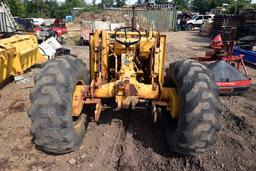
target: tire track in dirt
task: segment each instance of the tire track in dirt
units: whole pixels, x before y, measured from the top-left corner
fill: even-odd
[[[256,91],[256,88],[252,87],[253,88],[250,88],[248,92],[242,96],[236,97],[222,97],[224,105],[223,109],[222,116],[224,120],[223,124],[224,128],[227,128],[231,133],[236,134],[240,136],[248,142],[252,143],[256,143],[256,112],[256,96],[251,96],[251,92]],[[243,104],[245,108],[241,108],[241,104]]]
[[[82,153],[80,153],[81,156],[78,162],[81,168],[88,168],[85,170],[116,170],[119,168],[120,160],[123,154],[123,144],[125,140],[126,134],[126,128],[129,123],[130,117],[126,111],[115,112],[107,111],[102,114],[100,123],[98,125],[94,122],[89,123],[88,129],[84,141],[83,146],[80,148]]]
[[[230,170],[232,167],[232,170],[255,170],[256,166],[254,162],[255,160],[255,145],[256,141],[255,137],[256,133],[256,127],[255,123],[256,116],[254,111],[256,106],[255,101],[256,96],[251,99],[247,97],[249,96],[252,98],[250,93],[254,89],[250,89],[249,92],[242,96],[224,96],[220,97],[223,106],[221,115],[220,120],[222,127],[218,137],[218,142],[209,153],[201,154],[204,167],[207,170],[211,169],[226,170]],[[245,106],[251,106],[250,108],[246,108]]]
[[[159,118],[159,123],[155,125],[152,124],[149,111],[144,110],[131,113],[131,121],[130,121],[127,129],[126,136],[123,147],[123,155],[120,160],[120,166],[118,170],[178,170],[176,171],[185,170],[204,170],[200,157],[183,157],[172,152],[171,152],[165,139],[161,118]]]

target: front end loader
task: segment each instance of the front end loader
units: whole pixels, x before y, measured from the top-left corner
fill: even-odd
[[[33,35],[16,31],[18,30],[18,26],[13,17],[8,6],[2,2],[0,2],[0,17],[1,15],[0,24],[0,89],[10,78],[23,75],[23,73],[34,65],[41,64],[45,62],[47,58],[40,53],[39,46],[36,37]]]
[[[150,109],[153,122],[160,121],[159,117],[161,112],[161,120],[164,125],[166,138],[171,150],[183,155],[194,155],[198,153],[205,152],[209,147],[215,143],[217,134],[220,128],[218,118],[220,110],[220,106],[218,98],[218,89],[209,70],[203,65],[198,62],[189,59],[180,61],[173,63],[165,70],[164,65],[166,58],[166,36],[155,31],[141,32],[132,27],[123,27],[114,32],[110,31],[96,31],[90,34],[90,62],[89,72],[82,60],[69,56],[64,56],[53,59],[44,65],[44,67],[35,75],[35,87],[31,90],[30,97],[32,104],[28,114],[32,121],[32,126],[31,131],[35,144],[42,150],[50,153],[59,154],[70,152],[78,148],[82,141],[85,130],[85,122],[89,115],[98,123],[101,114],[106,107],[111,108],[115,111],[129,109],[136,110],[140,105]]]

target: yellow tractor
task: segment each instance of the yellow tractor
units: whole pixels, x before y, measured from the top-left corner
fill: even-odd
[[[44,65],[44,67],[35,75],[35,85],[30,94],[30,97],[32,105],[28,113],[32,121],[32,126],[31,131],[35,144],[42,150],[50,153],[61,154],[73,151],[82,143],[85,130],[85,123],[87,116],[92,116],[96,122],[99,121],[102,110],[107,106],[113,106],[113,111],[118,111],[122,109],[128,109],[136,110],[137,107],[143,105],[150,108],[153,121],[156,122],[159,118],[160,114],[164,124],[166,138],[171,150],[183,155],[194,155],[205,151],[216,142],[216,135],[220,128],[218,118],[220,111],[217,88],[211,74],[204,65],[192,60],[183,60],[173,63],[166,70],[164,67],[166,56],[166,36],[155,31],[141,32],[133,27],[122,27],[114,32],[110,31],[96,31],[90,35],[90,65],[88,71],[82,60],[69,56],[64,56],[55,58]]]

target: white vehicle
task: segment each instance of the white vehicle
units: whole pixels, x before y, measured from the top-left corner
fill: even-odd
[[[35,25],[40,26],[45,22],[43,18],[32,18],[34,26]]]
[[[214,15],[212,14],[208,14],[210,15],[196,15],[191,18],[193,19],[188,20],[187,23],[187,30],[191,30],[196,27],[201,27],[201,25],[206,21],[210,21],[208,20],[212,21],[214,17]]]

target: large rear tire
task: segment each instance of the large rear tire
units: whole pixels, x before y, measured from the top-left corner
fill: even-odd
[[[176,62],[167,69],[165,83],[166,86],[175,86],[179,97],[179,119],[172,119],[169,113],[164,116],[165,130],[167,141],[171,150],[182,155],[193,155],[204,152],[216,142],[217,133],[220,128],[219,122],[220,104],[218,98],[218,89],[213,80],[212,75],[205,66],[195,61],[189,60],[185,60]]]
[[[38,148],[44,151],[55,154],[61,154],[70,152],[79,147],[82,142],[85,131],[84,124],[77,128],[72,116],[72,98],[75,87],[78,81],[82,81],[87,85],[89,81],[85,65],[81,60],[68,55],[53,59],[44,65],[44,66],[36,75],[34,80],[35,84],[34,88],[30,92],[31,107],[28,112],[28,114],[32,122],[31,132],[33,137],[34,142]]]

